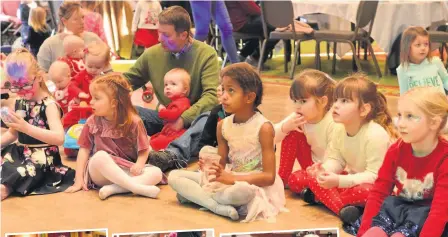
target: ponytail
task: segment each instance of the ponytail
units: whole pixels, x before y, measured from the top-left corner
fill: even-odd
[[[387,100],[385,96],[380,92],[378,90],[377,95],[377,97],[376,106],[373,107],[369,117],[384,128],[388,133],[391,138],[398,138],[399,136],[394,127],[393,123],[392,118],[388,109],[387,104]]]

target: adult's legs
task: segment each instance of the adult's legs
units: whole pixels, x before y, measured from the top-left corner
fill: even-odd
[[[138,106],[135,107],[141,118],[146,129],[148,135],[151,136],[161,131],[163,127],[163,120],[158,116],[158,112],[154,110],[145,108]]]
[[[168,184],[181,196],[201,206],[206,208],[215,213],[219,215],[230,217],[231,219],[236,220],[239,218],[237,210],[233,206],[227,205],[222,205],[215,201],[211,196],[211,195],[205,192],[200,185],[201,174],[196,172],[181,170],[173,170],[170,174],[168,178]]]
[[[263,28],[261,18],[261,16],[255,16],[250,18],[247,22],[238,32],[245,33],[253,34],[257,34],[261,36],[263,36]],[[248,40],[242,50],[239,53],[243,56],[249,52],[254,58],[258,59],[260,54],[259,48],[259,44],[258,40]],[[268,52],[273,49],[278,42],[278,40],[268,40],[266,45],[266,49],[265,52]],[[267,26],[268,32],[268,34],[276,28],[269,25]],[[268,53],[265,53],[264,57],[263,58],[263,62],[267,61]]]
[[[103,151],[99,151],[90,158],[89,164],[88,171],[92,180],[96,185],[101,186],[115,184],[136,194],[148,197],[155,198],[161,190],[157,187],[152,185],[146,185],[138,183],[133,179],[113,161],[112,157],[107,153]],[[159,173],[160,178],[161,180],[161,176]]]
[[[233,28],[227,9],[223,0],[212,1],[212,16],[217,24],[221,34],[222,43],[223,47],[232,63],[236,63],[239,62],[236,45],[233,36]]]
[[[206,122],[210,112],[207,112],[200,115],[193,122],[190,127],[186,130],[184,134],[169,144],[165,151],[153,151],[149,153],[148,163],[158,167],[164,172],[169,169],[175,167],[179,168],[181,167],[185,167],[193,161],[192,155],[198,148],[199,142]]]
[[[205,41],[208,35],[209,31],[209,26],[211,18],[211,1],[190,1],[190,3],[192,10],[195,27],[195,34],[194,38],[200,41]]]

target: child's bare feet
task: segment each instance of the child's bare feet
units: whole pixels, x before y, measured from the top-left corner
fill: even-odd
[[[3,200],[9,196],[10,192],[8,188],[9,187],[7,187],[4,185],[0,185],[1,193],[1,200]]]

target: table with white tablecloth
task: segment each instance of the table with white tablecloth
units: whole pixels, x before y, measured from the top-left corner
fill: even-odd
[[[390,50],[394,41],[407,27],[415,25],[427,27],[444,24],[448,21],[448,1],[415,1],[411,2],[389,1],[380,1],[377,10],[372,30],[371,37],[376,41],[378,46],[388,53]],[[294,13],[295,17],[309,15],[305,17],[312,20],[313,16],[308,14],[320,13],[327,14],[322,16],[316,15],[314,17],[323,29],[338,30],[350,30],[351,22],[356,23],[356,17],[359,1],[341,2],[317,1],[303,1],[293,0]],[[338,55],[345,53],[346,49],[338,49]]]

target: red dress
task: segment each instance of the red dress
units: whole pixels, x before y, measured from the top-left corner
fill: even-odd
[[[81,59],[77,59],[70,57],[66,56],[58,59],[60,61],[66,62],[69,65],[71,74],[71,78],[73,78],[82,71],[85,70],[85,66],[82,57]]]
[[[75,77],[70,81],[68,88],[68,92],[69,98],[78,98],[79,93],[82,92],[89,94],[89,98],[80,100],[85,101],[89,105],[91,98],[89,91],[89,86],[94,77],[85,70],[83,70]],[[83,117],[81,112],[76,110],[71,110],[63,117],[63,124],[64,128],[68,128],[73,125],[77,123],[81,119],[87,119]],[[75,105],[72,102],[71,105]],[[87,116],[90,112],[86,114]]]
[[[178,97],[172,99],[172,101],[166,108],[159,111],[159,117],[167,122],[173,122],[177,120],[181,116],[183,112],[190,108],[190,100],[186,97]],[[153,149],[157,151],[166,148],[170,142],[181,136],[186,130],[182,129],[175,133],[169,135],[163,132],[160,132],[151,136],[150,144]]]

